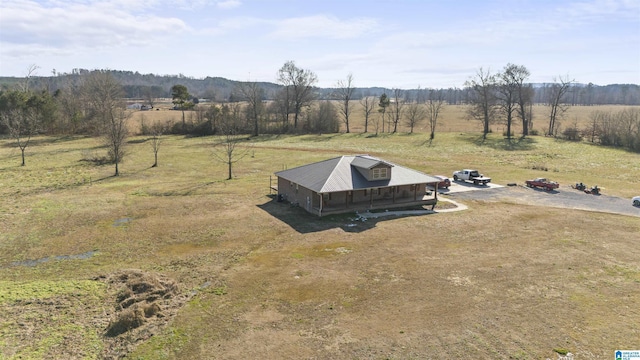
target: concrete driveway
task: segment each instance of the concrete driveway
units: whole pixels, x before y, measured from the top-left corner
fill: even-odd
[[[604,194],[598,195],[592,195],[573,189],[569,186],[562,186],[558,189],[553,191],[546,191],[541,189],[529,188],[521,185],[505,187],[498,185],[491,188],[487,187],[483,189],[476,186],[474,190],[480,191],[457,191],[452,186],[447,194],[447,196],[455,200],[461,202],[465,200],[498,201],[506,201],[518,204],[555,207],[619,214],[640,217],[640,208],[632,206],[631,199],[617,197]],[[464,188],[475,187],[470,183],[469,186],[462,185]]]
[[[492,183],[489,183],[485,185],[474,185],[473,183],[463,182],[452,182],[450,187],[447,189],[438,189],[438,194],[450,194],[462,192],[481,190],[493,189],[500,188],[504,187],[504,186]]]

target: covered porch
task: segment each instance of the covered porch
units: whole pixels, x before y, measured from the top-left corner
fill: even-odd
[[[318,193],[313,194],[313,200],[307,210],[319,216],[350,212],[364,212],[368,210],[391,209],[412,206],[429,206],[433,209],[437,203],[437,191],[432,191],[424,189],[426,184],[403,186],[397,186],[386,188],[363,189],[326,194]]]

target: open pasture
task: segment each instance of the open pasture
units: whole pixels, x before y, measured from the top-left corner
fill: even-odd
[[[467,105],[446,105],[442,109],[438,119],[436,133],[455,132],[482,132],[482,126],[479,121],[467,119]],[[132,115],[130,124],[132,133],[139,133],[143,122],[147,127],[157,123],[177,123],[182,121],[182,111],[171,110],[171,103],[161,103],[157,110],[139,111]],[[591,114],[596,111],[615,113],[631,106],[606,105],[602,106],[576,106],[570,107],[562,119],[558,119],[560,132],[569,127],[575,126],[579,129],[588,128]],[[534,105],[532,109],[533,117],[533,128],[541,135],[545,134],[549,123],[549,107],[542,105]],[[364,129],[364,116],[362,106],[359,102],[353,101],[350,123],[350,131],[356,133],[362,133]],[[499,135],[503,134],[506,130],[506,125],[502,123],[491,124],[491,131]],[[375,133],[375,128],[371,122],[380,118],[380,114],[374,111],[368,127],[368,133]],[[426,132],[428,128],[427,120],[422,120],[414,130],[416,132]],[[521,132],[521,124],[515,120],[511,127],[516,137]],[[185,121],[196,121],[195,111],[185,111]],[[403,121],[399,125],[399,132],[405,133],[410,130]],[[345,132],[345,124],[341,122],[341,131]],[[207,107],[211,105],[203,103],[198,106]]]
[[[157,168],[150,168],[154,156],[146,137],[130,137],[121,177],[112,177],[113,167],[85,161],[105,152],[98,139],[79,137],[37,137],[27,151],[26,167],[20,167],[19,152],[7,138],[0,141],[0,359],[87,358],[176,359],[385,359],[432,358],[553,359],[568,351],[580,359],[611,358],[615,349],[638,347],[640,276],[638,238],[640,222],[634,217],[507,203],[469,202],[467,211],[354,222],[352,214],[319,219],[269,198],[269,178],[275,171],[345,154],[366,153],[429,173],[447,175],[459,168],[474,166],[502,185],[544,175],[566,185],[578,181],[601,186],[604,193],[629,198],[640,190],[640,154],[535,136],[508,144],[496,131],[483,142],[480,134],[452,129],[438,134],[430,145],[427,134],[361,134],[355,127],[354,133],[294,136],[261,136],[247,141],[251,154],[234,165],[235,179],[226,182],[226,167],[212,158],[211,138],[163,137]],[[135,297],[114,284],[114,275],[131,268],[149,275],[148,283],[160,287],[164,275],[177,283],[174,297],[160,304],[161,315],[141,318],[141,327],[117,336],[106,336],[121,300]]]

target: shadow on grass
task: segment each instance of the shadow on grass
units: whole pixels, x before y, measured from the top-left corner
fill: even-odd
[[[272,194],[271,199],[272,200],[257,206],[274,217],[285,223],[298,232],[303,234],[324,231],[326,230],[340,228],[346,232],[352,232],[357,233],[374,228],[380,219],[369,219],[365,221],[359,220],[357,214],[353,213],[330,215],[324,217],[320,217],[311,214],[299,207],[295,207],[285,202],[277,202]]]
[[[214,184],[220,181],[209,181],[201,183],[182,187],[167,191],[150,191],[138,190],[133,193],[135,195],[145,196],[168,197],[187,196],[191,196],[200,194],[198,191]]]
[[[319,134],[311,135],[307,134],[306,136],[302,137],[299,138],[300,141],[309,142],[321,142],[330,141],[337,137],[341,136],[343,134],[339,133],[330,133],[328,134]]]
[[[66,135],[64,136],[59,136],[55,137],[51,136],[41,136],[35,137],[29,140],[29,144],[27,148],[32,147],[49,144],[54,144],[71,142],[87,138],[90,138],[90,136],[80,135]],[[7,137],[3,140],[7,140],[7,143],[3,144],[3,147],[17,147],[17,143],[14,138]]]
[[[489,147],[497,150],[514,151],[530,150],[534,148],[534,144],[537,142],[534,138],[530,137],[507,138],[497,137],[485,137],[481,135],[479,136],[471,134],[463,134],[463,140],[476,145]]]
[[[404,217],[423,216],[432,212],[427,213],[426,211],[429,206],[415,205],[390,209],[381,209],[358,213],[354,210],[350,212],[339,214],[334,214],[321,217],[308,213],[304,209],[297,206],[293,206],[286,202],[277,202],[275,195],[267,195],[272,200],[257,206],[274,217],[285,223],[298,232],[304,234],[340,228],[345,232],[355,233],[359,233],[376,227],[379,222],[396,219]],[[377,214],[382,216],[374,216]],[[400,212],[407,212],[403,214]]]

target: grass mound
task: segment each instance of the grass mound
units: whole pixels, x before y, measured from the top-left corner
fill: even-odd
[[[104,333],[106,345],[104,358],[121,358],[129,352],[139,343],[158,333],[161,328],[176,314],[178,310],[188,299],[188,295],[181,295],[177,282],[161,274],[145,272],[140,270],[125,270],[100,278],[107,284],[115,298],[115,310]]]

